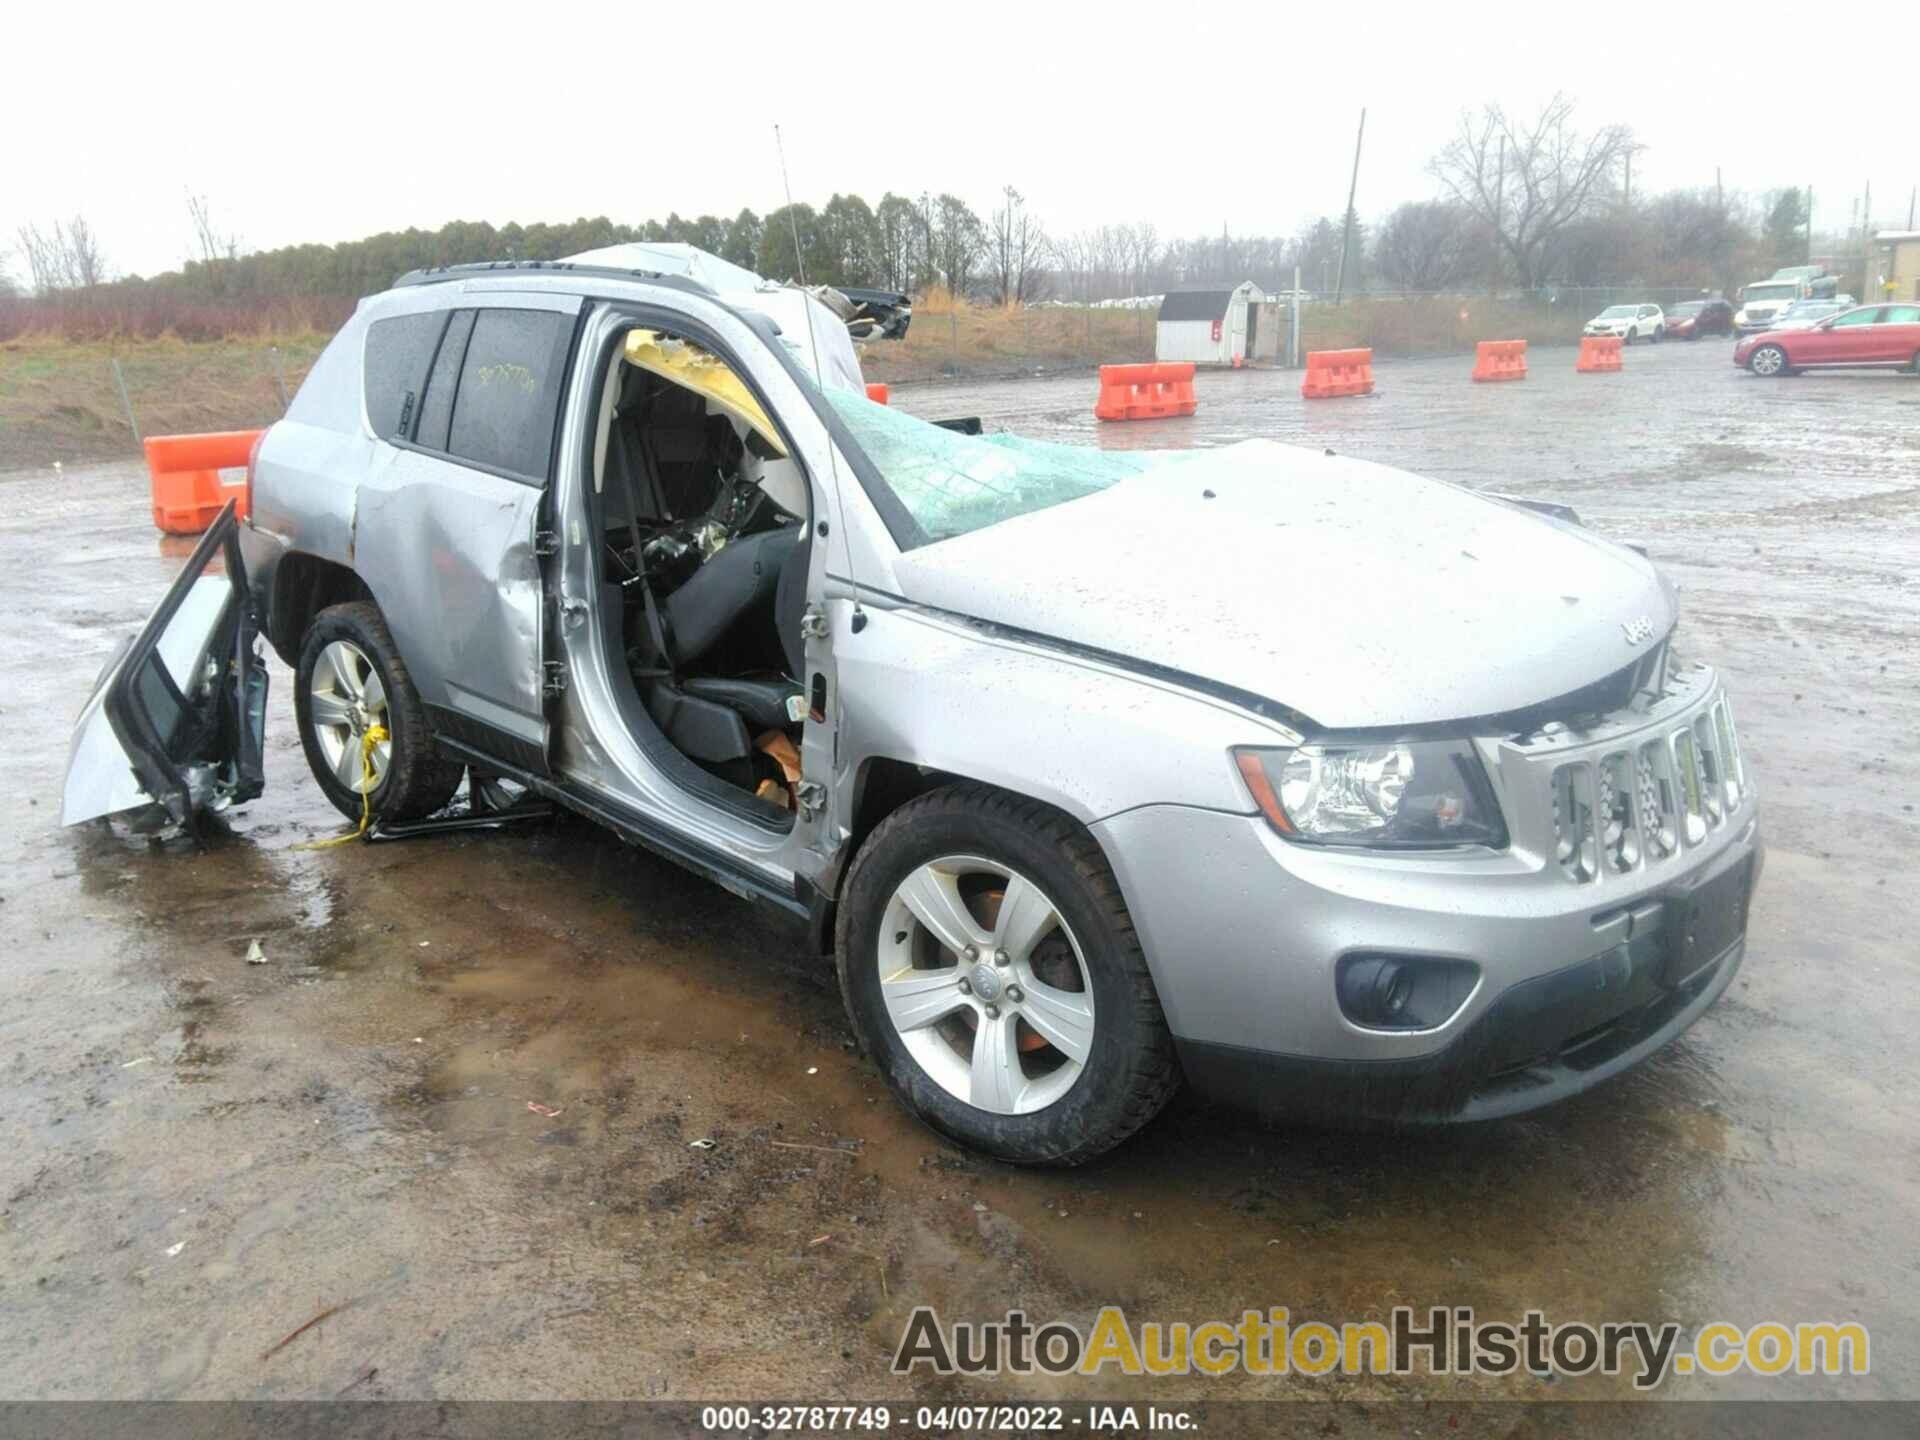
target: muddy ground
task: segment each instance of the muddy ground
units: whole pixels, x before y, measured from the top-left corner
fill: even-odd
[[[1646,1068],[1550,1112],[1457,1134],[1386,1136],[1273,1130],[1187,1100],[1117,1154],[1075,1173],[1024,1173],[976,1160],[906,1120],[852,1046],[831,976],[778,921],[583,824],[319,851],[295,848],[340,828],[307,774],[292,722],[289,677],[275,662],[267,795],[197,836],[158,843],[56,823],[69,726],[105,654],[152,606],[186,549],[151,530],[137,468],[34,470],[0,477],[0,750],[0,1397],[1258,1397],[1621,1397],[1625,1380],[902,1381],[886,1365],[912,1306],[983,1319],[1012,1306],[1085,1324],[1105,1301],[1142,1318],[1202,1318],[1285,1304],[1297,1319],[1377,1317],[1397,1303],[1473,1305],[1482,1316],[1680,1321],[1859,1318],[1873,1329],[1871,1376],[1671,1381],[1664,1394],[1920,1397],[1920,1066],[1912,1040],[1920,951],[1912,939],[1920,793],[1920,380],[1875,374],[1757,382],[1712,342],[1633,349],[1621,376],[1575,377],[1571,351],[1539,351],[1524,385],[1472,386],[1465,359],[1382,366],[1377,398],[1305,404],[1287,373],[1207,375],[1193,420],[1095,427],[1091,377],[894,392],[909,410],[1110,445],[1198,445],[1263,434],[1571,504],[1605,533],[1644,540],[1684,592],[1683,648],[1729,670],[1771,847],[1744,972],[1722,1004]],[[344,1307],[269,1355],[298,1325]]]

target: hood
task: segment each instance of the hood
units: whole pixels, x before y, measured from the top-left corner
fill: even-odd
[[[1249,441],[1149,471],[1095,494],[907,552],[896,567],[905,595],[920,603],[1176,670],[1289,706],[1328,729],[1406,726],[1500,713],[1554,699],[1620,670],[1647,650],[1627,633],[1664,635],[1677,609],[1649,561],[1577,527],[1392,468],[1265,441]]]

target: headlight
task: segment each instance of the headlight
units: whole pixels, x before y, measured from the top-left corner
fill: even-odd
[[[1407,741],[1373,745],[1312,744],[1292,749],[1235,749],[1234,759],[1254,801],[1275,830],[1290,839],[1320,844],[1383,848],[1438,848],[1462,845],[1507,846],[1507,832],[1482,764],[1466,741]]]

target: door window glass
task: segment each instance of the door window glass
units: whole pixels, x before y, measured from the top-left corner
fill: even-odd
[[[1835,328],[1879,323],[1879,317],[1882,313],[1882,307],[1870,307],[1846,313],[1839,316],[1832,322]]]
[[[1920,323],[1920,305],[1890,306],[1882,323],[1903,324],[1913,324]]]
[[[540,482],[548,477],[558,404],[564,387],[564,369],[574,321],[570,315],[545,310],[484,309],[477,313],[465,351],[451,417],[447,447],[452,456]]]

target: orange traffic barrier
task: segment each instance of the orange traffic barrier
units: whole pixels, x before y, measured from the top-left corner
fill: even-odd
[[[1308,352],[1306,372],[1301,391],[1304,398],[1330,398],[1367,395],[1373,392],[1374,384],[1371,366],[1371,348],[1330,351]]]
[[[868,382],[865,388],[867,398],[874,403],[885,405],[890,404],[890,390],[887,384],[879,382]]]
[[[1196,365],[1192,362],[1148,364],[1104,365],[1100,367],[1100,392],[1093,412],[1100,420],[1131,420],[1189,416],[1198,409],[1193,387]]]
[[[238,500],[237,514],[243,519],[247,515],[249,497],[244,483],[223,484],[220,471],[247,466],[254,444],[264,431],[254,430],[188,435],[149,437],[143,442],[150,473],[153,520],[157,528],[168,534],[197,534],[207,529],[228,499]]]
[[[1476,364],[1471,377],[1475,382],[1490,381],[1523,380],[1527,375],[1526,340],[1478,341],[1476,353]]]
[[[1622,338],[1618,337],[1586,336],[1582,338],[1576,369],[1578,373],[1603,373],[1622,371]]]

